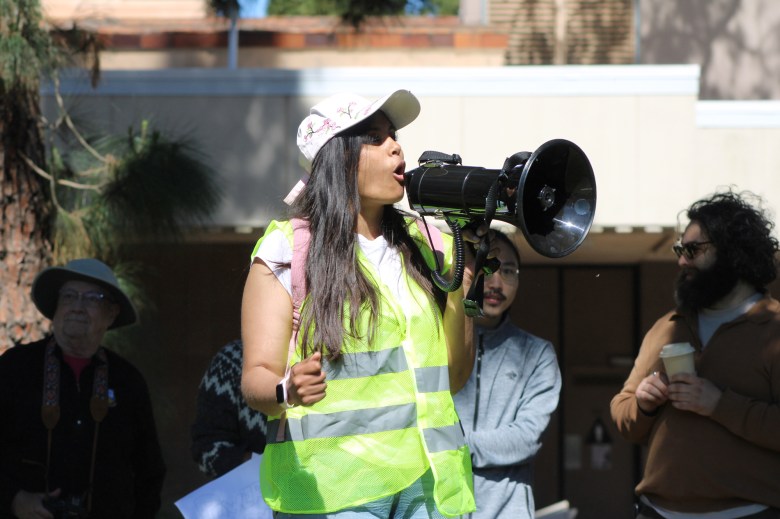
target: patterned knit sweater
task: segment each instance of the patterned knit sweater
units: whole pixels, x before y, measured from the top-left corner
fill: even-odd
[[[248,407],[241,393],[242,351],[242,341],[236,340],[222,347],[213,358],[200,384],[197,400],[197,412],[195,421],[191,428],[191,454],[202,472],[212,477],[218,477],[235,468],[248,458],[251,452],[262,453],[266,443],[266,419],[263,414]]]

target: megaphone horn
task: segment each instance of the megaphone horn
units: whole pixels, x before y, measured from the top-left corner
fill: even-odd
[[[532,153],[520,152],[508,158],[502,169],[489,169],[461,165],[459,156],[426,151],[420,158],[419,167],[405,173],[405,186],[410,207],[422,216],[433,216],[455,221],[463,225],[474,222],[496,219],[513,225],[521,229],[526,240],[535,251],[547,257],[558,258],[572,253],[584,240],[592,224],[595,213],[596,189],[594,173],[587,156],[576,144],[564,139],[555,139],[544,143]]]

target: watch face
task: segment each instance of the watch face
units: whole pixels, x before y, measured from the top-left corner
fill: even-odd
[[[281,404],[285,401],[283,383],[279,383],[276,387],[276,395],[277,403]]]

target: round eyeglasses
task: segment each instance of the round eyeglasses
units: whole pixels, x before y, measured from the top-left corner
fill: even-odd
[[[692,260],[710,244],[713,242],[707,241],[681,243],[683,241],[679,240],[671,247],[678,259],[683,256],[688,260]]]
[[[485,274],[486,279],[496,274],[506,283],[512,285],[517,283],[519,278],[519,269],[512,267],[500,267],[496,272],[489,274]]]
[[[96,291],[78,292],[74,290],[66,289],[59,292],[59,303],[68,306],[74,306],[81,300],[87,308],[95,309],[107,302],[114,302],[106,294]]]

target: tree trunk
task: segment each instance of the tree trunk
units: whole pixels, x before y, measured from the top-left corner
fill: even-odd
[[[4,83],[0,79],[0,198],[2,202],[0,206],[0,354],[16,343],[40,339],[48,329],[49,323],[37,310],[30,297],[31,286],[36,275],[51,262],[50,209],[46,181],[29,168],[22,157],[27,156],[36,164],[43,166],[45,154],[41,129],[39,125],[40,117],[39,95],[37,89],[20,88],[6,91]]]

